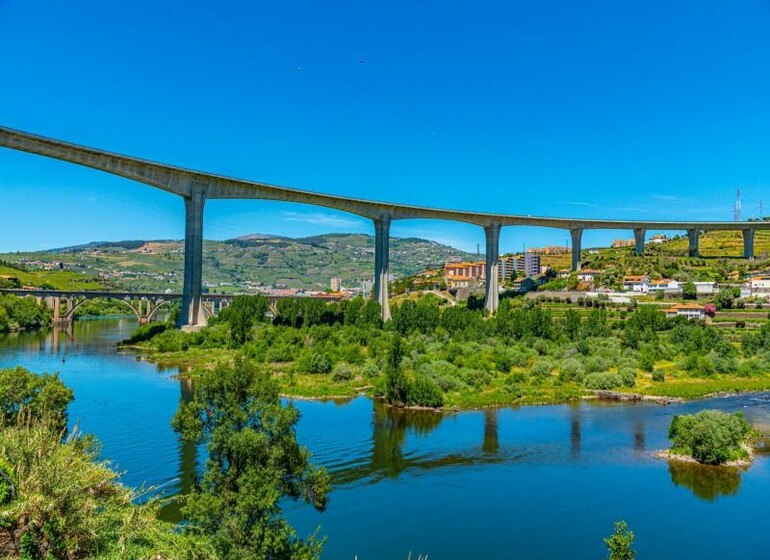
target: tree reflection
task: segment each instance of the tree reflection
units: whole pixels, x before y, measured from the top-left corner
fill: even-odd
[[[718,497],[736,495],[741,485],[741,472],[738,468],[728,467],[718,467],[673,461],[669,461],[669,471],[674,486],[683,486],[690,489],[696,497],[709,501],[715,501]]]
[[[197,460],[197,454],[198,450],[196,444],[187,442],[180,438],[178,443],[180,458],[178,477],[178,482],[176,486],[176,495],[160,508],[159,517],[165,521],[178,522],[182,520],[180,498],[188,494],[191,490],[195,482],[195,477],[198,465]],[[191,401],[194,395],[194,386],[193,379],[189,377],[180,378],[180,405]]]

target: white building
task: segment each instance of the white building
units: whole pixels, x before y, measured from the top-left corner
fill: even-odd
[[[584,269],[577,272],[577,277],[580,282],[590,283],[594,283],[597,278],[603,274],[604,274],[604,270]]]
[[[666,317],[671,318],[679,316],[683,316],[689,319],[702,319],[706,318],[705,307],[695,304],[677,304],[666,310]]]
[[[693,282],[696,288],[696,292],[698,296],[705,296],[714,295],[719,292],[719,288],[717,282]]]
[[[643,293],[647,293],[649,290],[649,279],[645,276],[625,276],[623,282],[624,290],[629,291]]]
[[[648,284],[648,293],[655,293],[662,292],[665,294],[673,294],[680,293],[682,289],[681,283],[675,280],[667,279],[662,279],[655,281],[650,281]]]

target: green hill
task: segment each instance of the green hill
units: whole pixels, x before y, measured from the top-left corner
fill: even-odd
[[[345,286],[357,286],[361,281],[373,278],[374,237],[361,234],[327,234],[298,239],[255,234],[225,241],[205,241],[203,280],[215,291],[239,291],[253,285],[276,286],[311,289],[328,289],[332,277],[341,277]],[[120,242],[96,242],[85,245],[54,250],[0,255],[0,259],[14,263],[20,263],[30,270],[63,262],[64,271],[73,277],[102,277],[106,283],[115,287],[134,290],[164,290],[181,291],[184,249],[182,240],[131,241]],[[398,277],[413,274],[429,266],[443,264],[448,257],[472,258],[469,254],[436,242],[412,238],[391,238],[390,272]],[[22,283],[34,285],[33,279]]]

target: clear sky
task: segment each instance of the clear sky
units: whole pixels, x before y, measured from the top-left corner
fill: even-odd
[[[770,215],[770,7],[767,1],[721,2],[591,2],[447,0],[217,2],[142,0],[129,2],[0,0],[0,125],[158,161],[248,179],[330,193],[429,206],[535,215],[614,218],[731,220],[736,189],[741,188],[744,218],[757,216],[760,199]],[[0,149],[0,251],[50,248],[96,240],[182,238],[184,205],[178,198],[143,185],[69,164]],[[299,236],[327,232],[373,232],[371,222],[325,209],[260,201],[208,201],[204,236],[222,239],[255,232]],[[392,235],[425,237],[471,250],[484,243],[481,228],[447,222],[411,220],[394,223]],[[501,250],[521,250],[523,245],[565,244],[566,232],[537,228],[505,228]],[[630,232],[586,232],[584,246],[632,236]]]

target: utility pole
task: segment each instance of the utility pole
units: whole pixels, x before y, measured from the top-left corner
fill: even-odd
[[[759,208],[759,217],[758,215],[759,220],[762,220],[763,216],[763,201],[760,199],[758,204]]]

